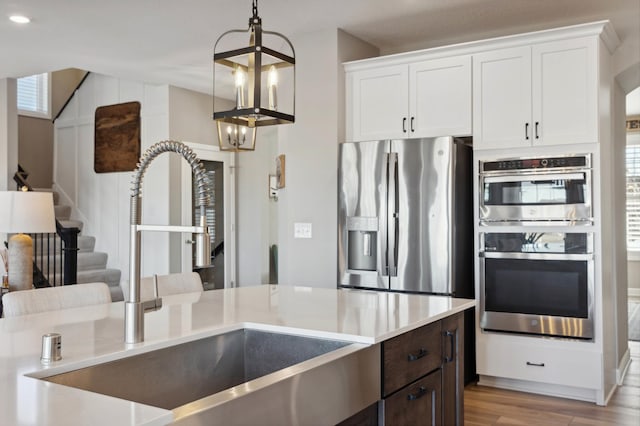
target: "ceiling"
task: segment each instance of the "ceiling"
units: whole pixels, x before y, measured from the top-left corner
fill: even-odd
[[[211,61],[214,42],[224,31],[235,28],[246,29],[251,10],[251,0],[107,0],[2,0],[0,7],[0,78],[15,77],[73,67],[139,81],[173,85],[207,93],[212,92]],[[640,38],[640,0],[263,0],[258,3],[264,29],[279,32],[295,40],[295,35],[334,28],[340,28],[380,48],[383,53],[392,53],[606,19],[611,20],[621,40]],[[16,13],[23,14],[32,18],[31,24],[19,25],[9,21],[8,16]]]

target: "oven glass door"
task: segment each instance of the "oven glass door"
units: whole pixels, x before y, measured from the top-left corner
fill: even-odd
[[[529,221],[533,220],[544,221],[554,220],[577,221],[583,220],[591,221],[591,214],[590,171],[586,170],[572,173],[538,173],[483,176],[481,183],[480,219],[487,221]]]
[[[580,318],[588,318],[588,266],[586,261],[551,260],[507,259],[487,258],[485,262],[485,307],[486,311]]]
[[[480,302],[481,328],[486,330],[589,339],[593,339],[593,254],[494,253],[484,252],[481,257],[481,298]]]

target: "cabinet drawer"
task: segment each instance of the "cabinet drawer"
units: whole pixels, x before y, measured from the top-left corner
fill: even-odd
[[[384,400],[384,421],[385,426],[396,425],[442,425],[441,396],[441,371],[437,370],[427,376],[407,386]]]
[[[441,366],[442,362],[442,351],[441,322],[436,322],[396,337],[383,343],[383,394],[386,396]]]
[[[596,352],[570,348],[548,347],[542,339],[536,344],[529,344],[510,342],[494,339],[483,339],[483,343],[478,344],[477,363],[478,374],[484,375],[552,384],[592,389],[600,389],[602,378],[602,362],[601,355]]]

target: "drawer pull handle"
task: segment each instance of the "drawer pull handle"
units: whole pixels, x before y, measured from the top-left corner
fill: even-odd
[[[545,363],[535,363],[527,361],[526,364],[526,365],[530,366],[543,367],[545,366]]]
[[[445,336],[449,338],[450,344],[450,353],[449,357],[445,357],[445,363],[449,363],[454,361],[455,355],[455,337],[454,333],[450,331],[445,331]]]
[[[406,133],[407,132],[406,128],[406,124],[407,118],[405,117],[403,117],[402,126],[403,133]]]
[[[422,358],[428,354],[427,350],[423,348],[420,348],[419,352],[416,354],[409,354],[408,357],[408,361],[410,362],[415,361],[421,358]]]
[[[409,394],[406,398],[410,401],[419,399],[427,393],[427,389],[423,386],[420,386],[420,387],[417,393],[413,394]]]

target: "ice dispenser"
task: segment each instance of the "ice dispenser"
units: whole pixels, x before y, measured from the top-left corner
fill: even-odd
[[[351,270],[376,271],[377,245],[378,221],[377,217],[348,217],[347,222],[348,240],[347,244],[348,248],[348,262],[347,269]]]

